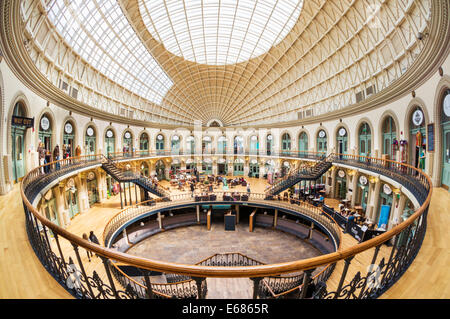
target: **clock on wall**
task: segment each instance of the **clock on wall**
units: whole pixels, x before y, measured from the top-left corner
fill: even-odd
[[[50,126],[50,122],[48,118],[45,116],[44,115],[41,119],[40,124],[41,124],[41,128],[44,130],[48,130]]]
[[[412,117],[412,121],[414,125],[419,126],[423,123],[424,116],[422,111],[421,110],[417,110],[413,113]]]
[[[447,94],[445,98],[444,97],[443,108],[444,114],[448,117],[450,117],[450,94]]]
[[[88,136],[93,136],[94,132],[93,128],[92,127],[88,127],[86,132]]]
[[[67,134],[71,134],[73,130],[73,128],[71,124],[71,122],[70,124],[69,122],[65,124],[65,131]]]

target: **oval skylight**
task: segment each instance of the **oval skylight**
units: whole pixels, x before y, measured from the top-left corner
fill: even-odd
[[[138,0],[141,16],[147,28],[154,38],[164,45],[168,51],[187,60],[203,64],[216,65],[232,64],[249,60],[265,53],[272,47],[280,42],[289,32],[298,20],[303,4],[303,0],[188,0],[181,1],[175,0],[170,1],[160,0]]]

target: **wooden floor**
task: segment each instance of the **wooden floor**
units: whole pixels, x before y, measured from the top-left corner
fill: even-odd
[[[17,184],[10,193],[4,196],[0,196],[0,298],[23,298],[40,299],[51,298],[58,299],[73,297],[51,277],[36,257],[30,245],[25,230],[24,214]],[[394,287],[387,291],[382,297],[391,299],[400,298],[408,299],[413,298],[450,298],[450,246],[450,234],[449,230],[450,220],[450,193],[443,189],[434,189],[428,220],[428,226],[424,242],[418,255],[411,266]],[[68,230],[80,236],[85,232],[94,231],[100,239],[105,224],[111,216],[120,210],[117,196],[93,207],[88,213],[77,216],[72,220]],[[369,251],[353,259],[347,278],[352,278],[357,271],[366,272],[365,266],[369,264],[373,253]],[[81,250],[81,255],[88,274],[95,270],[102,276],[104,272],[99,258],[93,258],[92,262],[88,262],[86,253]],[[229,279],[208,281],[208,286],[220,285],[230,288],[240,286],[239,281],[222,282]],[[265,182],[256,179],[251,181],[252,192],[263,192],[266,186]],[[342,266],[340,262],[328,283],[331,288],[337,284]],[[343,246],[347,247],[356,243],[352,237],[343,235]],[[68,243],[62,240],[63,252],[73,256],[72,250]],[[249,298],[252,289],[243,289],[241,298]],[[378,260],[386,255],[387,249],[381,249]],[[239,191],[246,191],[243,187],[235,189]],[[244,286],[249,287],[247,281]]]

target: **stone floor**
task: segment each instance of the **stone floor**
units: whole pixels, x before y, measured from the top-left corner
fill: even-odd
[[[308,243],[292,235],[276,230],[256,227],[253,233],[248,231],[248,224],[238,224],[235,231],[225,231],[223,223],[216,222],[212,226],[211,232],[207,230],[205,225],[178,228],[159,233],[141,242],[129,249],[127,253],[138,256],[157,260],[189,264],[194,264],[217,253],[240,253],[266,264],[284,262],[315,257],[322,253]]]

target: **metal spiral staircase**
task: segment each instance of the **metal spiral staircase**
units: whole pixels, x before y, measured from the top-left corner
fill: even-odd
[[[136,174],[130,170],[125,170],[121,168],[110,158],[104,157],[105,161],[102,162],[102,168],[110,175],[119,182],[134,183],[138,186],[146,191],[151,193],[159,197],[169,199],[169,193],[161,187],[157,186],[151,182],[151,180],[144,176]]]
[[[323,156],[320,161],[313,166],[308,168],[298,168],[291,172],[283,178],[279,180],[274,184],[266,191],[266,195],[270,195],[272,196],[277,195],[283,191],[295,185],[303,180],[308,181],[306,180],[312,181],[317,180],[332,167],[332,162],[335,157],[334,153],[327,156],[328,157]]]

